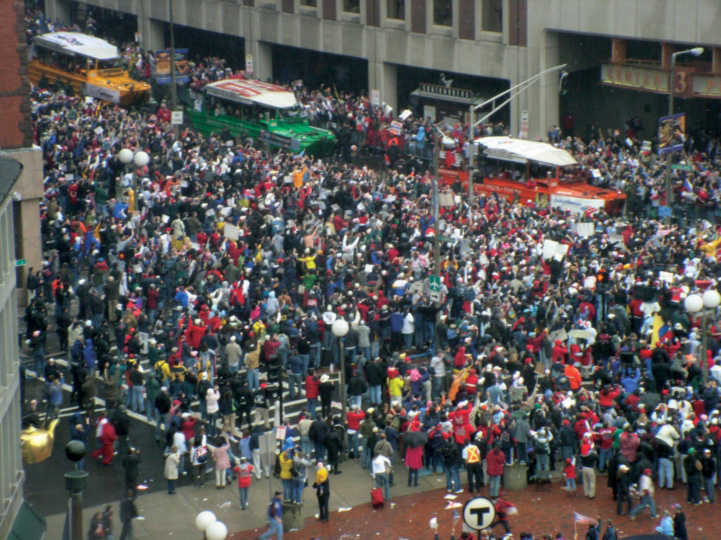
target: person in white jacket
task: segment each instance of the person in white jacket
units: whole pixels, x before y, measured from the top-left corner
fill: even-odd
[[[673,425],[667,423],[662,419],[658,419],[661,426],[656,434],[658,463],[659,463],[658,477],[659,487],[671,489],[674,485],[674,468],[673,461],[676,445],[680,438],[679,433]]]
[[[403,321],[402,332],[404,340],[404,347],[407,352],[411,349],[413,337],[415,330],[415,320],[413,315],[409,309],[404,316]]]
[[[215,437],[217,434],[217,427],[216,425],[218,417],[219,408],[218,401],[220,398],[219,386],[217,384],[212,388],[208,388],[206,395],[208,429],[208,437]]]

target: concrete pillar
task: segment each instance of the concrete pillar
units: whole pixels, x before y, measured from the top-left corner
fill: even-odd
[[[393,64],[382,62],[375,62],[369,61],[369,90],[380,90],[381,101],[392,107],[396,113],[400,111],[397,110],[397,67]]]
[[[45,2],[46,16],[51,20],[58,20],[68,22],[70,22],[70,0],[46,0]]]
[[[527,465],[523,464],[513,464],[515,465],[505,466],[504,469],[503,485],[504,489],[511,491],[520,491],[527,488]]]
[[[155,19],[146,18],[143,22],[139,22],[139,31],[141,32],[142,48],[149,51],[153,51],[162,50],[166,48],[164,37],[164,26],[163,22]]]
[[[558,87],[560,72],[555,72],[542,78],[539,84],[533,87],[531,92],[537,95],[529,102],[535,105],[529,110],[529,138],[544,137],[551,125],[559,125],[560,119],[560,112]],[[558,36],[555,32],[545,31],[541,38],[541,45],[539,53],[540,64],[536,72],[529,74],[531,76],[560,64],[560,53]]]
[[[273,79],[272,44],[256,40],[246,41],[246,51],[249,51],[253,56],[254,78],[264,81],[268,79]]]
[[[151,5],[152,0],[136,0],[137,30],[140,35],[140,47],[145,50],[150,51],[161,50],[165,48],[163,26],[163,22],[159,20],[151,18],[152,14]]]

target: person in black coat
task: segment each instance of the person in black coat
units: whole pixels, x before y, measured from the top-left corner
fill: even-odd
[[[676,511],[673,520],[673,524],[674,538],[677,540],[688,540],[688,535],[686,527],[686,520],[685,515],[682,510],[680,504],[674,504],[672,508]]]
[[[628,508],[627,514],[631,512],[632,503],[630,491],[631,480],[630,469],[626,464],[619,464],[616,476],[616,489],[615,489],[617,500],[617,515],[623,515],[622,507],[625,500]]]
[[[322,416],[318,416],[309,429],[309,437],[314,444],[315,452],[315,457],[317,461],[322,461],[325,459],[326,449],[325,441],[331,429]]]
[[[132,539],[133,536],[132,531],[132,520],[139,516],[133,500],[133,491],[128,491],[125,498],[120,504],[120,518],[122,525],[122,530],[119,539],[120,540]]]
[[[328,375],[323,375],[320,380],[320,383],[318,387],[321,404],[321,410],[323,417],[330,418],[331,408],[331,401],[334,389],[334,384],[329,379]]]
[[[341,453],[343,452],[343,442],[339,430],[334,428],[336,426],[330,426],[331,419],[328,419],[329,431],[325,439],[325,444],[328,454],[328,463],[334,475],[340,474],[339,467]]]
[[[249,429],[252,428],[251,414],[253,403],[253,394],[248,385],[247,380],[243,380],[240,387],[235,390],[236,412],[238,416],[237,422],[238,426],[242,428],[243,418],[246,417]]]
[[[132,494],[133,498],[137,496],[137,489],[139,473],[139,465],[141,461],[140,453],[138,449],[130,447],[126,455],[122,461],[122,465],[125,471],[125,487],[127,492]]]

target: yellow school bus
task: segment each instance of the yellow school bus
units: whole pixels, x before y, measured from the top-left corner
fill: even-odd
[[[149,100],[151,89],[149,84],[131,79],[126,70],[122,69],[117,47],[99,38],[75,32],[55,32],[34,37],[33,58],[29,65],[29,80],[37,86],[63,84],[70,85],[75,93],[126,106],[143,104]]]

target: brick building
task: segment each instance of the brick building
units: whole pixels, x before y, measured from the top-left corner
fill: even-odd
[[[40,262],[40,237],[38,213],[38,200],[42,194],[42,160],[40,148],[33,147],[30,117],[29,86],[27,79],[27,49],[25,42],[23,1],[0,2],[0,54],[4,61],[0,64],[0,183],[0,521],[0,538],[23,539],[42,538],[44,531],[43,521],[23,500],[24,473],[20,445],[20,425],[23,404],[20,395],[20,374],[18,340],[18,278],[24,279],[24,268],[17,269],[16,261],[25,257],[33,261],[37,267]]]

